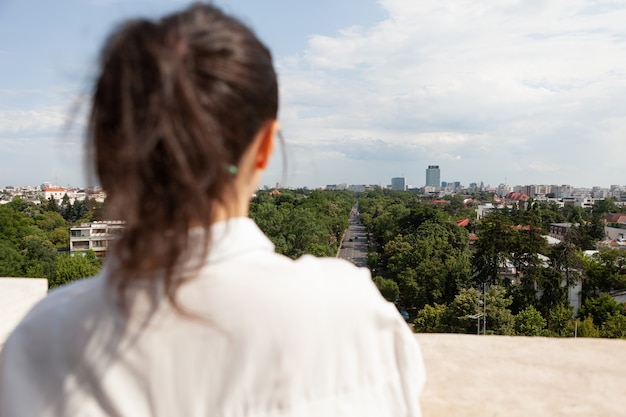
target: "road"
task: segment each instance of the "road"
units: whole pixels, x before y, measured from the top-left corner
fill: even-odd
[[[349,227],[344,236],[344,238],[338,254],[338,258],[346,259],[359,267],[367,267],[367,256],[368,248],[366,236],[366,231],[360,220],[357,205],[352,210],[349,222]]]

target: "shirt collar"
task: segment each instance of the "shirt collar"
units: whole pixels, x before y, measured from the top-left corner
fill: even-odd
[[[274,245],[263,233],[252,219],[244,217],[237,217],[221,222],[215,223],[211,228],[210,245],[208,251],[208,263],[215,263],[256,250],[270,251],[274,252]]]

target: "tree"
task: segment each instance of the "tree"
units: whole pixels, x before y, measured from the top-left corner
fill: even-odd
[[[25,260],[23,254],[18,251],[12,243],[8,241],[0,239],[0,277],[21,277],[24,273],[24,266]]]
[[[60,213],[60,208],[55,198],[51,196],[43,205],[44,210],[47,211],[56,213]]]
[[[41,213],[42,209],[40,206],[32,202],[26,201],[20,198],[16,198],[4,206],[8,208],[23,215],[28,218],[32,218]]]
[[[582,270],[583,264],[581,260],[581,252],[573,243],[570,238],[570,234],[568,233],[563,241],[553,246],[549,252],[550,263],[553,269],[558,272],[563,274],[568,287],[571,286],[581,279],[580,272],[578,271]]]
[[[618,290],[626,288],[626,254],[623,250],[608,248],[602,248],[599,252],[598,256],[602,266],[602,273],[603,275],[601,279],[604,288],[608,290]]]
[[[32,219],[26,216],[22,213],[13,209],[12,204],[15,200],[13,200],[10,204],[0,205],[0,239],[8,241],[15,245],[19,245],[25,237],[38,231]]]
[[[584,250],[591,250],[595,249],[595,243],[604,238],[604,222],[602,218],[599,214],[593,214],[590,221],[586,221],[582,224],[576,227],[579,232],[579,239],[577,242],[578,247]]]
[[[83,200],[76,200],[71,208],[70,216],[70,222],[74,223],[80,220],[85,218],[89,213],[89,207],[87,203]]]
[[[468,240],[466,231],[454,225],[449,228],[443,225],[427,221],[418,227],[415,232],[407,236],[399,235],[385,245],[384,250],[386,265],[392,278],[398,282],[401,292],[401,296],[407,305],[420,308],[427,304],[440,303],[446,303],[452,301],[460,289],[469,287],[473,284],[471,274],[471,269],[469,253],[466,248]],[[407,279],[413,279],[418,290],[417,299],[408,301],[404,290],[408,284]]]
[[[334,256],[337,251],[341,237],[348,226],[349,215],[354,199],[353,193],[348,192],[314,191],[310,192],[302,190],[287,191],[274,197],[266,193],[261,193],[252,199],[250,206],[250,216],[270,239],[274,243],[277,252],[296,258],[304,254],[311,254],[317,256]]]
[[[626,339],[626,316],[622,314],[612,315],[614,314],[609,313],[607,318],[601,328],[600,332],[602,337]]]
[[[68,224],[62,216],[57,212],[49,211],[45,211],[33,217],[36,225],[45,232],[49,232],[57,228],[62,227],[68,228]]]
[[[591,256],[587,256],[581,257],[585,278],[583,281],[583,302],[588,298],[594,298],[598,292],[608,292],[615,290],[626,289],[626,252],[621,250],[608,248],[601,248],[599,252]]]
[[[49,240],[55,248],[68,248],[70,243],[70,233],[68,227],[59,227],[47,233],[47,235]]]
[[[63,254],[58,257],[55,264],[55,274],[54,279],[49,280],[49,287],[52,288],[69,283],[75,280],[96,275],[100,269],[100,262],[92,251],[88,251],[84,256],[82,255],[71,256],[68,254]]]
[[[606,198],[599,201],[594,202],[592,210],[594,214],[598,214],[600,216],[604,216],[611,213],[616,213],[620,212],[620,210],[615,203],[615,198]]]
[[[376,235],[381,238],[382,242],[388,242],[398,235],[402,230],[400,223],[400,221],[408,216],[411,211],[403,205],[398,203],[386,207],[378,216],[377,216],[372,220],[374,224],[374,231]]]
[[[540,336],[546,326],[546,322],[539,311],[538,311],[531,305],[519,313],[515,317],[515,330],[516,334],[526,336]]]
[[[500,280],[499,275],[500,268],[504,265],[506,261],[510,256],[514,230],[511,222],[506,212],[502,212],[498,210],[490,213],[479,223],[477,230],[479,238],[475,245],[475,252],[472,261],[474,271],[479,282],[498,284]]]
[[[486,333],[491,334],[495,334],[510,335],[514,334],[513,323],[513,316],[508,308],[511,303],[511,298],[506,295],[506,291],[504,287],[494,285],[489,288],[485,297],[477,290],[473,288],[461,290],[452,303],[449,304],[446,310],[444,323],[452,332],[459,333],[477,333],[477,319],[486,313],[486,322],[487,326]],[[485,318],[481,318],[481,325]]]
[[[571,336],[570,330],[570,326],[573,316],[573,308],[569,304],[561,303],[552,308],[549,313],[548,327],[554,336],[564,337],[567,336]]]
[[[25,258],[25,275],[29,277],[38,278],[46,278],[51,279],[54,275],[54,264],[57,257],[57,253],[52,244],[40,230],[38,232],[24,238],[20,246],[22,252]]]
[[[96,201],[95,199],[86,197],[84,201],[85,206],[88,208],[88,214],[84,218],[77,221],[79,223],[83,220],[85,222],[98,221],[106,220],[105,212],[106,213],[105,203]]]
[[[71,222],[72,216],[72,204],[69,197],[67,193],[63,196],[60,207],[60,213],[63,217],[63,218],[69,222]]]
[[[250,216],[264,233],[265,233],[275,246],[276,252],[284,254],[289,250],[285,237],[282,232],[282,227],[284,222],[283,217],[284,213],[279,211],[277,207],[270,201],[259,204],[253,204],[251,207]]]
[[[52,244],[56,248],[68,247],[70,239],[69,226],[67,222],[59,213],[51,211],[44,211],[34,217],[35,223],[39,228],[45,232],[48,239]]]
[[[590,298],[587,299],[579,310],[579,317],[587,318],[591,318],[595,326],[600,326],[608,320],[610,314],[611,315],[615,316],[624,314],[624,306],[620,304],[612,297],[608,294],[604,294],[599,297],[594,299]]]
[[[511,298],[507,296],[506,289],[502,286],[492,285],[489,289],[485,296],[486,300],[487,328],[487,333],[506,335],[513,335],[513,322],[514,318],[509,308],[512,302]]]
[[[474,288],[462,289],[452,302],[450,303],[445,311],[444,323],[452,333],[476,333],[477,331],[477,317],[483,313],[481,303],[482,294]]]
[[[415,320],[414,321],[414,331],[424,333],[438,333],[446,331],[446,327],[443,322],[446,312],[446,305],[436,303],[433,305],[427,305],[419,311]]]
[[[399,288],[396,282],[390,279],[386,279],[380,276],[376,276],[373,280],[376,285],[383,296],[387,301],[394,302],[398,300],[399,294]]]
[[[561,273],[550,268],[537,268],[535,271],[534,279],[537,284],[540,293],[537,305],[542,314],[547,318],[551,309],[556,306],[567,301],[567,286],[563,286],[563,277]]]
[[[600,333],[597,327],[595,326],[591,317],[588,317],[583,320],[577,319],[572,323],[570,324],[569,333],[578,337],[585,337],[596,338],[600,336]]]
[[[532,270],[542,266],[542,262],[539,257],[539,254],[546,254],[548,251],[548,245],[542,233],[538,211],[539,209],[533,204],[533,209],[525,211],[519,217],[520,222],[510,234],[509,250],[510,258],[514,265],[518,274],[526,274]]]

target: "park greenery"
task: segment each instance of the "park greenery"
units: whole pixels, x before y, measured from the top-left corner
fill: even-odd
[[[616,302],[609,292],[626,289],[626,251],[603,249],[591,256],[583,254],[585,250],[594,249],[597,241],[603,238],[603,216],[618,209],[612,200],[604,200],[590,210],[535,201],[494,210],[478,221],[472,204],[465,204],[462,196],[456,196],[437,202],[420,199],[418,195],[401,191],[377,190],[360,195],[358,200],[361,219],[369,234],[370,251],[368,261],[376,284],[387,299],[398,303],[411,314],[416,332],[484,333],[508,335],[579,336],[626,337],[626,307]],[[560,244],[550,246],[545,238],[549,223],[571,222],[573,226]],[[578,284],[582,284],[582,305],[576,317],[569,301]],[[456,224],[463,219],[471,220],[464,228]]]
[[[363,192],[302,190],[259,191],[250,204],[250,216],[275,245],[276,251],[294,259],[306,254],[335,257],[347,228],[351,209],[358,204],[361,220],[367,230],[369,250],[368,263],[375,283],[385,298],[408,311],[416,331],[566,337],[572,336],[626,338],[626,309],[608,293],[626,289],[626,251],[603,249],[591,256],[584,253],[603,237],[604,215],[620,211],[611,199],[598,202],[592,210],[535,201],[493,210],[478,221],[474,205],[461,195],[445,197],[441,200],[429,200],[410,192],[379,190]],[[103,220],[103,204],[88,199],[71,203],[67,197],[59,203],[53,200],[31,203],[18,198],[0,206],[0,277],[46,277],[51,288],[98,273],[102,262],[90,251],[84,256],[69,256],[69,227],[88,221]],[[562,243],[550,246],[545,238],[550,223],[573,223]],[[579,292],[582,303],[576,314],[568,301]]]
[[[93,252],[87,252],[85,256],[69,256],[70,226],[96,220],[103,220],[103,205],[90,199],[72,203],[66,195],[59,205],[54,199],[37,203],[29,202],[17,198],[6,204],[0,205],[0,277],[36,277],[47,278],[51,288],[85,277],[95,275],[100,269],[101,260],[96,258]],[[296,258],[304,254],[319,256],[333,256],[337,253],[343,234],[347,228],[350,211],[356,200],[353,192],[310,191],[306,190],[285,190],[278,192],[260,191],[250,204],[250,215],[273,242],[277,252]]]
[[[100,270],[101,262],[92,251],[83,256],[69,256],[70,229],[72,225],[100,219],[103,211],[102,204],[90,199],[71,203],[66,195],[60,205],[53,199],[36,203],[30,202],[17,198],[6,204],[0,205],[0,276],[7,277],[47,278],[50,289],[77,279],[94,275]]]
[[[259,191],[250,203],[250,216],[270,239],[274,244],[277,252],[295,259],[305,254],[311,254],[315,256],[335,256],[339,248],[343,234],[348,227],[350,212],[356,201],[354,193],[348,191],[296,190],[283,190],[279,192]]]

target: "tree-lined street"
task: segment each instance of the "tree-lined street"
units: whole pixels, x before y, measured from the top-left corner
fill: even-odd
[[[345,233],[342,243],[338,253],[338,257],[349,261],[360,267],[367,267],[367,257],[368,249],[366,229],[361,222],[358,210],[358,206],[354,206],[350,215],[349,226]]]

